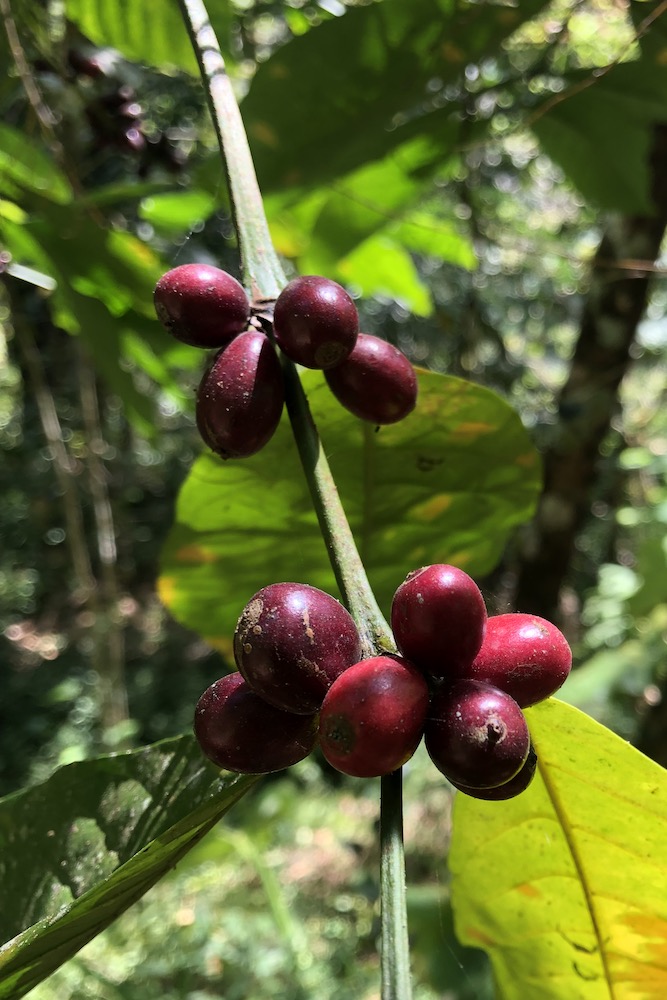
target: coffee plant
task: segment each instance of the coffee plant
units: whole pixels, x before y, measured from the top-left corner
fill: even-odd
[[[455,790],[448,869],[458,939],[488,952],[499,997],[598,1000],[661,997],[665,984],[667,786],[662,769],[601,725],[556,698],[572,667],[572,651],[561,629],[542,616],[492,608],[484,583],[514,529],[532,514],[539,486],[537,454],[515,413],[499,396],[461,379],[415,368],[400,348],[360,328],[363,302],[330,277],[309,272],[288,280],[273,243],[240,112],[206,8],[200,0],[164,6],[163,32],[175,63],[198,68],[218,140],[240,252],[240,281],[226,270],[227,262],[179,264],[151,279],[153,302],[135,292],[130,311],[139,329],[157,326],[166,352],[198,347],[192,403],[202,450],[182,488],[175,521],[164,549],[160,594],[169,610],[224,653],[235,667],[205,688],[191,707],[194,734],[60,768],[45,782],[0,801],[4,945],[0,950],[0,998],[21,998],[146,893],[263,779],[313,758],[352,788],[379,778],[380,989],[383,1000],[410,1000],[413,990],[403,839],[403,794],[411,795],[411,762],[422,741],[440,787]],[[385,31],[389,2],[355,8],[329,26],[340,38],[372,18],[369,48],[392,46],[388,82],[409,89],[420,72],[443,73],[440,105],[412,106],[409,129],[432,113],[448,131],[447,65],[459,60],[459,7],[420,0]],[[86,114],[96,142],[117,144],[129,157],[146,153],[144,114],[134,89],[115,80],[96,54],[67,49],[65,80],[91,87]],[[257,166],[273,156],[274,186],[285,180],[284,151],[256,110],[295,112],[280,90],[290,75],[277,64],[258,79],[246,109],[259,137]],[[533,1],[520,7],[460,5],[470,23],[475,58],[541,7]],[[435,44],[425,30],[422,59],[402,61],[401,32],[418,31],[422,12],[436,13],[452,32]],[[410,183],[442,155],[439,141],[405,148]],[[96,277],[59,290],[62,320],[67,323]],[[336,142],[321,170],[352,168],[355,145]],[[52,211],[61,220],[77,200],[63,174]],[[292,129],[294,148],[306,165],[317,143]],[[18,185],[25,159],[17,143],[6,168]],[[93,34],[100,31],[95,15],[81,4],[78,22]],[[33,178],[52,177],[47,160],[33,163]],[[573,150],[573,175],[587,177],[577,150]],[[338,75],[340,107],[347,113],[345,81]],[[331,86],[328,64],[312,87]],[[89,306],[87,337],[101,314]],[[32,262],[30,238],[17,242]],[[108,291],[109,312],[122,308]],[[1,266],[18,274],[9,254]],[[383,130],[391,151],[394,127]],[[140,37],[127,42],[145,54]]]

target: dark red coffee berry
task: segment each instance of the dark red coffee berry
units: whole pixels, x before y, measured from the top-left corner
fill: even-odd
[[[278,583],[267,586],[254,595],[240,616],[234,636],[234,654],[238,668],[254,691],[271,704],[292,712],[309,714],[318,710],[332,682],[345,670],[358,661],[361,654],[360,638],[351,615],[336,599],[319,589],[301,583]]]
[[[317,737],[317,717],[291,714],[270,705],[253,692],[239,674],[230,674],[216,681],[202,694],[195,709],[194,730],[196,738],[204,755],[220,768],[243,773],[266,773],[283,769],[305,758],[313,750]]]
[[[571,650],[565,637],[555,625],[538,616],[522,613],[508,613],[489,617],[483,643],[470,669],[470,676],[497,686],[508,693],[523,707],[527,707],[548,697],[558,690],[569,675],[572,662]]]
[[[356,342],[358,331],[358,313],[353,300],[339,284],[323,277],[313,276],[303,276],[293,280],[281,292],[275,304],[274,315],[274,335],[279,346],[290,359],[304,367],[316,369],[327,369],[340,363],[349,356]]]
[[[471,797],[486,801],[501,801],[508,800],[520,794],[528,788],[534,777],[537,765],[537,756],[531,744],[528,756],[524,764],[517,774],[507,782],[492,788],[476,788],[456,783],[449,779],[451,784],[459,790]]]
[[[517,774],[526,761],[530,746],[530,737],[526,720],[518,704],[506,693],[488,684],[470,680],[460,680],[434,693],[425,728],[425,747],[435,766],[453,783],[479,788],[494,787],[507,782]]]
[[[413,754],[421,740],[429,699],[428,687],[420,671],[403,658],[384,655],[361,661],[347,669],[334,681],[325,697],[320,714],[320,746],[325,757],[332,766],[346,774],[359,777],[375,777],[388,774],[404,764]]]
[[[411,572],[394,594],[391,612],[391,625],[397,645],[402,654],[432,676],[451,679],[465,675],[482,644],[487,614],[482,594],[470,576],[458,568],[445,564],[436,564]]]
[[[239,335],[217,354],[202,378],[196,399],[196,420],[199,431],[205,443],[223,459],[247,457],[256,453],[269,441],[279,423],[284,401],[284,389],[282,371],[278,357],[271,343],[262,332],[248,331]]]
[[[69,49],[67,52],[67,60],[72,69],[79,75],[85,76],[91,78],[97,78],[105,75],[104,63],[96,53],[87,54],[80,50],[76,49]]]
[[[122,148],[134,153],[140,152],[145,148],[146,142],[145,137],[139,128],[135,127],[130,127],[121,132],[117,138],[117,144]]]
[[[246,328],[250,311],[248,299],[242,286],[235,278],[218,268],[205,264],[184,264],[167,272],[157,283],[154,294],[155,310],[160,321],[179,341],[205,349],[221,347]]]
[[[325,373],[325,378],[333,394],[342,405],[360,419],[379,425],[390,424],[401,420],[413,410],[416,404],[418,389],[416,373],[408,359],[399,349],[375,336],[360,333],[353,351],[345,361]]]
[[[142,106],[137,101],[130,101],[119,106],[115,113],[117,117],[126,119],[131,122],[140,123],[143,112]]]

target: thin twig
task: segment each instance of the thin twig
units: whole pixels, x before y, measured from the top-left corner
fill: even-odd
[[[79,363],[78,367],[81,402],[87,449],[85,462],[96,530],[99,565],[99,584],[96,614],[96,663],[103,689],[100,699],[100,715],[103,728],[109,730],[128,720],[129,714],[125,674],[124,639],[122,622],[119,616],[119,589],[117,577],[117,555],[113,511],[107,483],[107,472],[101,457],[104,447],[101,425],[95,373],[90,361],[79,347]],[[114,748],[119,749],[119,742],[114,742]]]

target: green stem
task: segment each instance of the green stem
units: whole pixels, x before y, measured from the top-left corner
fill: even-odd
[[[396,651],[392,634],[377,604],[338,493],[309,405],[294,364],[283,356],[287,407],[302,465],[309,487],[323,537],[343,600],[353,617],[362,637],[363,652],[365,657],[375,656],[379,650]]]
[[[218,44],[202,0],[179,0],[203,79],[227,175],[241,257],[243,275],[256,307],[273,302],[287,282],[273,247],[243,123]],[[391,632],[376,602],[348,522],[295,366],[283,357],[287,407],[299,454],[332,566],[341,594],[361,633],[365,656],[395,649]],[[402,775],[400,769],[382,780],[381,808],[382,1000],[410,1000],[411,992],[409,967],[402,826]]]
[[[408,1000],[411,996],[411,986],[406,902],[403,839],[402,771],[399,769],[381,779],[381,811],[380,834],[381,860],[381,960],[382,1000]],[[386,961],[385,956],[392,956]]]
[[[276,298],[286,281],[281,265],[272,243],[252,159],[239,109],[220,49],[205,6],[201,0],[178,0],[200,69],[225,169],[241,256],[242,271],[254,302],[270,301]]]

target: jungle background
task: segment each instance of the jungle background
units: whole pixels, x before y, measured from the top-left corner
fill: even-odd
[[[616,0],[507,4],[385,0],[375,3],[214,1],[209,8],[240,97],[276,246],[294,273],[321,273],[342,282],[356,295],[364,329],[400,345],[414,363],[489,387],[513,404],[542,454],[545,482],[533,519],[520,527],[480,584],[491,610],[531,611],[557,621],[573,644],[576,667],[562,694],[664,765],[667,761],[667,560],[666,261],[662,250],[667,209],[667,4]],[[194,425],[193,402],[202,354],[170,340],[154,318],[151,292],[158,277],[171,266],[202,259],[239,274],[232,222],[212,128],[176,4],[165,3],[158,18],[150,4],[69,0],[59,3],[0,0],[0,61],[0,196],[0,649],[0,793],[42,781],[60,765],[186,732],[200,692],[230,666],[224,652],[176,620],[160,602],[158,577],[179,489],[201,447]],[[163,882],[31,995],[37,998],[154,998],[375,997],[377,993],[377,789],[334,773],[317,756],[265,781]],[[485,956],[455,943],[444,866],[452,794],[420,750],[410,766],[406,810],[410,921],[420,1000],[493,996]]]

